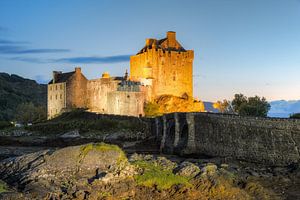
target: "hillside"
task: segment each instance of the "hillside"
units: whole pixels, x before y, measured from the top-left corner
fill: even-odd
[[[46,106],[47,96],[47,90],[45,84],[38,84],[36,81],[24,78],[14,74],[10,75],[6,73],[0,73],[0,120],[12,120],[15,115],[17,106],[22,103],[27,103],[31,102],[35,105],[39,105]]]
[[[293,100],[289,101],[281,100],[277,100],[279,101],[274,101],[270,102],[271,108],[268,114],[268,116],[273,117],[289,117],[290,115],[291,114],[296,113],[300,113],[300,100]]]

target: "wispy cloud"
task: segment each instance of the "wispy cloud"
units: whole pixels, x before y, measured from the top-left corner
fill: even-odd
[[[126,62],[130,60],[130,55],[115,55],[117,56],[112,56],[100,57],[96,56],[84,57],[77,57],[63,58],[54,60],[54,62],[71,63],[115,63]]]
[[[68,58],[50,59],[35,58],[29,57],[25,57],[21,56],[8,58],[8,59],[17,61],[33,63],[64,63],[81,64],[104,63],[115,63],[128,62],[130,59],[130,55],[114,55],[116,56],[111,56],[101,57],[97,56],[83,57],[72,57]]]
[[[8,59],[11,60],[24,62],[35,63],[40,63],[38,64],[45,63],[50,63],[50,61],[48,60],[44,60],[39,58],[35,58],[19,57],[13,57]]]
[[[13,45],[0,45],[0,54],[33,54],[50,53],[59,53],[70,52],[70,50],[68,49],[58,49],[40,48],[36,48],[38,49],[32,48],[28,48],[23,46]]]
[[[4,45],[2,44],[6,45],[9,44],[24,44],[29,42],[15,41],[3,39],[0,39],[0,45]]]

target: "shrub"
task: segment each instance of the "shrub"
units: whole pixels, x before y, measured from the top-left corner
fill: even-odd
[[[9,122],[7,121],[0,121],[0,130],[14,126]]]
[[[145,116],[150,117],[154,117],[159,116],[162,114],[159,111],[159,105],[157,103],[153,102],[149,102],[145,104],[144,108]]]
[[[8,190],[8,186],[7,188],[6,182],[5,184],[4,182],[0,180],[0,193],[6,192]]]
[[[97,114],[86,112],[82,110],[75,110],[75,111],[63,113],[62,115],[48,121],[32,125],[26,128],[31,131],[37,131],[46,134],[50,134],[54,133],[55,134],[69,131],[77,129],[82,133],[92,131],[109,132],[122,129],[126,130],[135,131],[143,131],[145,127],[144,123],[142,121],[124,117],[124,118],[104,117],[98,118]]]
[[[297,113],[290,115],[290,118],[295,119],[300,119],[300,113]]]

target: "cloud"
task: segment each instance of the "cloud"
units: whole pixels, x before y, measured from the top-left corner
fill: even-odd
[[[44,63],[48,63],[51,61],[47,60],[43,60],[38,58],[34,58],[20,57],[13,57],[8,59],[11,60],[24,62],[35,63],[40,63],[38,64]]]
[[[77,57],[63,58],[54,60],[54,62],[71,63],[85,63],[83,64],[90,63],[115,63],[126,62],[130,60],[130,55],[115,55],[117,56],[112,56],[100,57],[96,56],[86,57]]]
[[[3,45],[12,44],[20,44],[29,43],[27,42],[13,41],[12,40],[0,39],[0,45],[1,45],[5,44]]]
[[[27,48],[23,46],[13,45],[0,45],[0,54],[33,54],[50,53],[59,53],[70,52],[70,50],[68,49],[50,49],[46,48],[36,49]]]
[[[117,56],[98,57],[100,56],[81,57],[60,58],[58,59],[45,59],[37,58],[21,57],[23,56],[8,58],[8,59],[17,61],[33,63],[70,63],[74,64],[81,63],[87,64],[98,63],[113,63],[128,62],[130,59],[130,55],[115,55]]]

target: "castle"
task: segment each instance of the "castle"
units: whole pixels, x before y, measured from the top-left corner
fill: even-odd
[[[193,62],[194,54],[193,50],[185,50],[176,39],[176,32],[169,31],[164,39],[159,40],[148,38],[145,45],[137,54],[130,57],[130,75],[126,72],[124,77],[111,77],[108,72],[103,73],[101,78],[89,80],[82,74],[81,69],[77,66],[73,72],[64,73],[57,71],[53,71],[53,78],[48,85],[48,119],[52,118],[67,110],[74,108],[85,108],[92,112],[121,115],[140,116],[144,116],[144,106],[146,102],[151,102],[163,95],[169,95],[186,98],[193,96]]]

